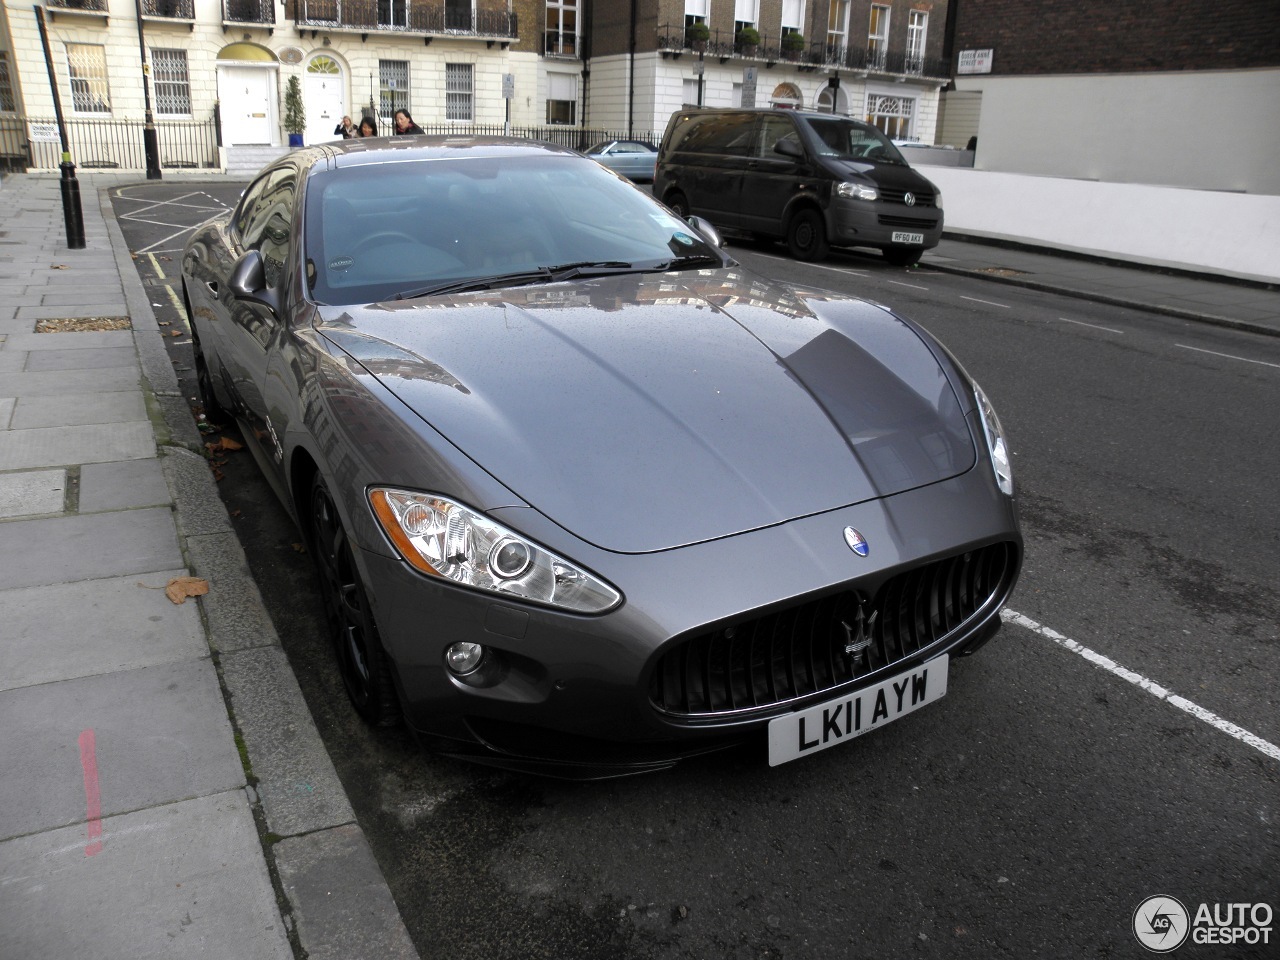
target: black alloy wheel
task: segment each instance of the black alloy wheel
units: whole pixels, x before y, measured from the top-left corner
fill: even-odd
[[[355,563],[352,547],[343,527],[333,500],[322,478],[317,474],[312,483],[310,512],[312,549],[321,582],[321,589],[341,674],[351,703],[364,720],[374,726],[395,726],[401,717],[388,658],[382,646],[369,600]]]
[[[800,261],[812,262],[824,259],[827,255],[829,250],[823,217],[819,211],[810,207],[799,209],[788,222],[786,241],[791,256]]]
[[[688,218],[690,209],[688,200],[683,193],[678,190],[669,194],[666,200],[667,206],[678,216],[682,219]]]
[[[198,397],[207,423],[214,424],[228,422],[232,419],[218,401],[214,391],[211,373],[202,349],[199,337],[188,306],[188,323],[191,333],[193,360],[197,381]]]

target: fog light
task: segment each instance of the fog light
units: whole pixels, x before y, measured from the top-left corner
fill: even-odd
[[[485,649],[482,645],[471,642],[458,642],[451,645],[446,652],[446,663],[450,671],[458,676],[465,676],[475,671],[479,666],[484,656]]]

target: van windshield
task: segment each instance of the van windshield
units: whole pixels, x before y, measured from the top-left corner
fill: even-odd
[[[808,117],[807,123],[816,136],[818,153],[823,156],[883,164],[908,165],[893,143],[875,127],[840,117]]]

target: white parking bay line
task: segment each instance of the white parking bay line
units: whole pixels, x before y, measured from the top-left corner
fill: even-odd
[[[829,266],[820,263],[804,262],[804,266],[816,268],[853,276],[868,277],[870,273],[849,268],[844,268]],[[760,253],[756,251],[745,250],[741,252],[752,254],[767,259],[794,264],[798,262],[787,258],[769,254]]]
[[[1231,355],[1180,344],[1174,344],[1178,347],[1219,357],[1258,364],[1275,368],[1280,368],[1280,364],[1278,364]]]
[[[1117,334],[1123,334],[1123,331],[1095,324],[1063,317],[1058,317],[1060,321],[1084,326]]]
[[[959,299],[967,300],[974,302],[1006,309],[1010,309],[1009,305],[979,299],[961,295]]]
[[[1020,626],[1073,652],[1106,671],[1130,683],[1253,748],[1275,760],[1280,761],[1280,748],[1198,705],[1178,695],[1133,671],[1059,633],[1009,609],[1004,609],[1001,614],[1003,620]]]
[[[925,291],[929,291],[928,287],[893,280],[889,280],[888,283],[920,290]]]

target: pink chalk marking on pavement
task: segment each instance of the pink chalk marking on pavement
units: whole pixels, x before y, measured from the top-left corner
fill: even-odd
[[[96,739],[94,730],[90,728],[83,730],[78,739],[83,771],[87,808],[89,842],[85,848],[85,855],[90,858],[103,850],[99,780],[96,756]]]

